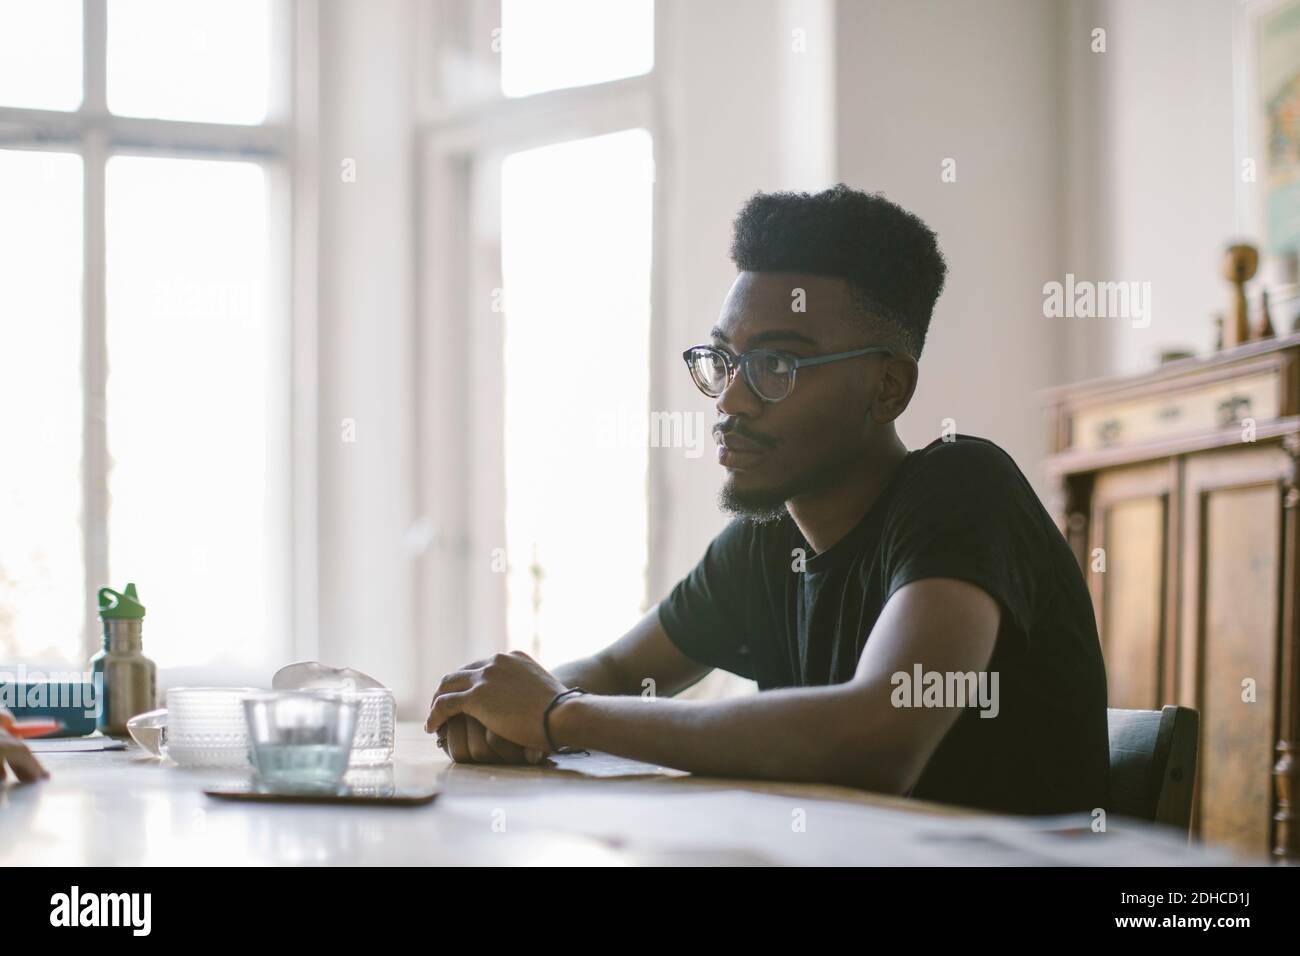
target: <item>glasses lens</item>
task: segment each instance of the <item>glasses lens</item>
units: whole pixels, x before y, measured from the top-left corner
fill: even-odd
[[[780,401],[787,397],[793,387],[794,366],[789,357],[777,352],[759,350],[747,354],[745,358],[745,379],[759,397],[768,401]]]
[[[721,354],[711,349],[697,348],[689,351],[688,364],[692,376],[699,389],[710,397],[718,397],[725,389],[728,382],[728,374],[725,362]]]

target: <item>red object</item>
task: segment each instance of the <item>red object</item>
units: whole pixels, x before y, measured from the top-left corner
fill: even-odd
[[[15,721],[9,716],[0,717],[0,727],[14,736],[21,738],[29,738],[46,736],[63,729],[64,723],[60,720],[52,718],[38,718],[20,721]]]

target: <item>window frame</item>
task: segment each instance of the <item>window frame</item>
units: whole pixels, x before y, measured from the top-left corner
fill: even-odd
[[[316,643],[316,454],[315,212],[311,198],[316,179],[313,145],[317,135],[316,60],[313,54],[318,28],[316,5],[295,0],[273,0],[271,88],[267,119],[257,126],[118,116],[107,108],[107,4],[100,0],[82,0],[82,101],[75,111],[57,111],[0,105],[0,149],[73,153],[81,156],[83,174],[82,415],[81,502],[85,592],[81,652],[86,660],[101,644],[96,593],[100,584],[109,584],[109,462],[106,413],[107,360],[105,203],[107,162],[116,155],[257,162],[266,172],[271,224],[272,315],[284,316],[281,354],[288,361],[280,385],[287,434],[282,545],[282,578],[290,589],[281,599],[290,635],[290,652],[297,657],[312,656]],[[248,680],[251,671],[203,668],[203,678],[216,683]]]
[[[499,55],[491,52],[489,41],[501,21],[501,0],[434,0],[417,11],[419,194],[417,260],[420,264],[416,332],[417,390],[415,398],[417,507],[429,524],[429,543],[417,561],[416,632],[441,636],[441,641],[419,641],[421,673],[441,673],[507,648],[506,575],[483,576],[490,550],[505,543],[504,474],[470,474],[485,454],[505,459],[498,437],[485,453],[479,421],[499,422],[505,406],[499,368],[505,329],[486,301],[470,302],[469,288],[501,288],[499,218],[499,160],[509,153],[636,128],[646,129],[652,139],[654,166],[650,285],[649,402],[652,409],[665,392],[666,364],[657,360],[666,346],[661,314],[666,286],[664,243],[667,236],[670,186],[665,168],[663,64],[671,3],[654,3],[654,64],[647,74],[516,97],[501,93]],[[647,511],[652,516],[667,487],[653,454],[647,463]],[[649,521],[646,564],[652,569],[660,531]],[[481,228],[494,194],[496,224]],[[440,322],[443,316],[462,316],[466,321]]]

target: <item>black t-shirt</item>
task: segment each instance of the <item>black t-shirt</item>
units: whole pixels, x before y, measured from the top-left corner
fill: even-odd
[[[1108,789],[1108,744],[1105,673],[1091,601],[1077,560],[1014,461],[994,443],[968,435],[911,451],[860,523],[827,551],[816,554],[788,515],[764,525],[737,518],[714,539],[700,562],[659,606],[659,618],[670,639],[692,659],[755,680],[761,689],[839,684],[852,678],[870,632],[891,594],[912,581],[936,577],[960,579],[977,585],[1001,604],[1001,622],[988,672],[998,671],[998,716],[983,718],[974,703],[962,712],[933,755],[910,794],[918,798],[1012,813],[1059,813],[1105,807]]]

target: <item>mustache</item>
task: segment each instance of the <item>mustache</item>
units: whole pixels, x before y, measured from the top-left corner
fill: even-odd
[[[749,440],[767,449],[775,448],[782,444],[783,440],[754,431],[737,419],[723,419],[715,424],[712,434],[716,442],[725,434],[734,434]]]

